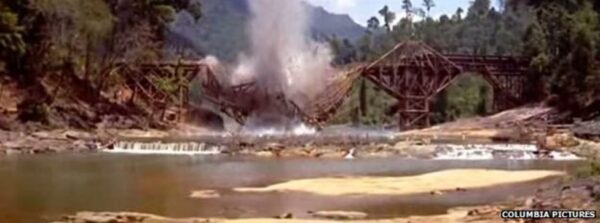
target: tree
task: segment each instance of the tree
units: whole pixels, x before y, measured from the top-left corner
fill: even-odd
[[[25,43],[22,38],[22,34],[23,28],[19,24],[19,19],[17,14],[13,11],[4,3],[0,1],[0,71],[2,71],[6,61],[9,57],[13,57],[22,55],[25,51],[26,47]]]
[[[168,24],[172,22],[175,18],[176,13],[183,10],[188,11],[197,21],[201,16],[201,8],[200,1],[190,0],[146,0],[142,1],[134,0],[106,0],[109,4],[112,12],[117,19],[112,35],[112,39],[109,49],[112,54],[118,54],[120,58],[127,58],[130,60],[135,60],[135,58],[146,58],[157,59],[161,54],[164,47],[164,34]],[[120,45],[117,43],[127,43]]]
[[[467,17],[475,17],[473,16],[480,18],[487,16],[487,15],[490,10],[491,4],[490,0],[477,0],[473,1],[468,11]]]
[[[537,9],[536,20],[529,28],[525,40],[526,44],[525,53],[533,58],[530,69],[535,72],[544,74],[548,81],[547,91],[558,99],[554,101],[559,107],[571,112],[576,116],[584,117],[592,111],[600,109],[600,88],[600,73],[597,61],[600,57],[598,47],[600,43],[600,15],[594,5],[595,1],[588,0],[576,1],[536,1],[532,0],[526,2]]]
[[[391,32],[391,24],[395,21],[396,17],[395,13],[389,10],[388,6],[386,4],[379,12],[379,13],[382,17],[384,22],[384,26],[385,26],[388,32]]]
[[[406,18],[410,19],[412,15],[413,11],[413,6],[411,0],[403,0],[402,5],[402,9],[404,10]]]
[[[463,20],[462,19],[462,15],[464,12],[464,10],[463,9],[459,7],[456,11],[454,17],[453,15],[454,19],[454,20],[459,21]]]
[[[371,17],[367,22],[367,29],[370,33],[371,32],[378,30],[380,26],[380,21],[376,18],[378,17]]]
[[[430,13],[432,8],[436,6],[435,5],[434,0],[423,0],[423,5],[425,8],[427,13],[427,17],[430,17],[431,15]]]

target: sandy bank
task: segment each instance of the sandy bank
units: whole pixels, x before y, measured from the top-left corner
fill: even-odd
[[[353,177],[331,178],[322,178],[295,180],[260,188],[236,188],[235,190],[239,192],[281,192],[290,191],[311,193],[319,195],[331,196],[352,195],[402,195],[424,193],[428,193],[434,191],[455,190],[458,188],[468,189],[531,181],[549,177],[563,175],[563,172],[553,171],[509,171],[477,169],[459,169],[455,170],[447,170],[415,176],[401,177]]]

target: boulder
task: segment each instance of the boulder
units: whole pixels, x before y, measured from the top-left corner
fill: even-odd
[[[441,191],[438,190],[430,192],[431,195],[436,196],[442,195],[445,194]]]
[[[266,157],[268,158],[276,156],[272,153],[274,152],[266,151],[259,151],[253,154],[259,157]]]
[[[544,144],[545,148],[551,150],[560,150],[566,148],[570,148],[578,146],[580,144],[576,138],[573,135],[569,134],[555,134],[547,137]]]
[[[17,155],[22,154],[22,151],[21,150],[13,149],[7,149],[3,152],[7,155]]]

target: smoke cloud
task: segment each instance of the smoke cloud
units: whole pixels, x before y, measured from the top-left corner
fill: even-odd
[[[250,40],[250,50],[245,55],[240,57],[239,65],[234,70],[231,77],[231,83],[235,85],[255,81],[258,88],[254,99],[258,110],[249,118],[262,119],[259,123],[267,119],[285,119],[290,117],[283,117],[285,112],[277,100],[282,96],[292,101],[301,108],[305,107],[319,93],[325,90],[326,83],[334,76],[335,70],[330,66],[332,59],[331,52],[325,44],[314,41],[310,36],[308,24],[309,16],[307,8],[301,0],[248,0],[252,16],[246,31]]]

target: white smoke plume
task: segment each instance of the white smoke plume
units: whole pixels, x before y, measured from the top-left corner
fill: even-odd
[[[310,18],[307,8],[301,0],[248,0],[252,16],[247,30],[250,40],[250,51],[244,56],[240,58],[240,63],[234,71],[232,78],[232,84],[246,83],[252,80],[269,95],[283,94],[286,98],[294,101],[298,106],[303,107],[319,93],[323,91],[328,80],[334,75],[335,71],[330,65],[332,58],[330,50],[325,44],[315,42],[310,36],[308,24]]]

